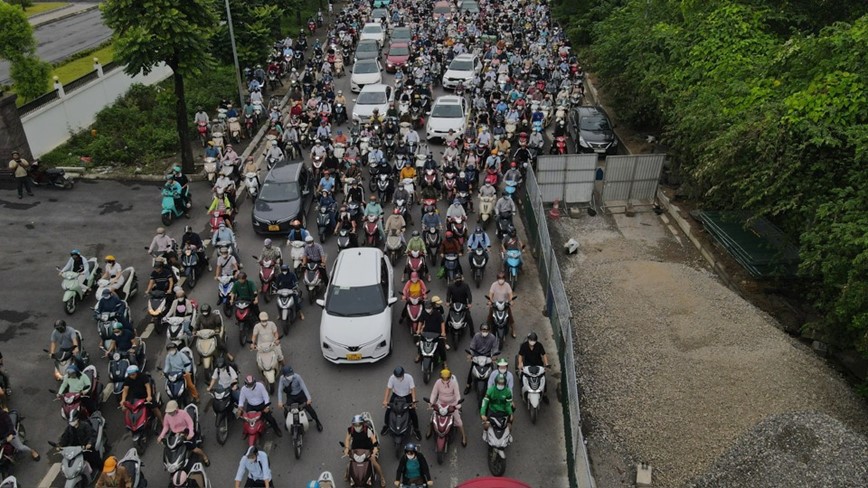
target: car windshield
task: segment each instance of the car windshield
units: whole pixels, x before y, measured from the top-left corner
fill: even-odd
[[[297,200],[300,194],[297,182],[284,182],[266,181],[261,188],[258,198],[260,201],[276,203],[277,202],[287,202]]]
[[[392,31],[391,38],[394,39],[411,39],[411,34],[408,28],[397,28]]]
[[[387,103],[387,98],[385,92],[378,91],[361,92],[357,99],[357,104],[367,105],[372,105],[374,104],[379,105]]]
[[[376,62],[367,62],[359,61],[354,67],[354,73],[361,74],[365,74],[376,73],[380,71],[378,66]]]
[[[470,60],[461,60],[455,59],[457,60],[453,60],[448,69],[459,71],[471,71],[473,68],[473,62]]]
[[[409,50],[407,46],[394,46],[390,48],[389,55],[392,56],[408,56],[409,54]]]
[[[329,288],[329,294],[326,301],[326,310],[328,314],[336,316],[349,317],[375,315],[383,312],[386,306],[386,303],[381,285],[376,285],[363,286],[343,287],[335,285]]]
[[[362,52],[375,52],[379,49],[375,40],[371,42],[360,42],[357,47],[357,51]]]
[[[440,6],[435,6],[434,10],[434,13],[441,14],[446,14],[450,12],[452,8],[448,5],[442,5]]]
[[[363,28],[362,32],[368,34],[379,34],[383,32],[383,31],[382,27],[378,24],[376,25],[367,25]]]
[[[581,120],[580,129],[588,131],[606,131],[611,130],[610,124],[606,117],[598,115],[593,115],[595,116],[583,117]]]
[[[371,13],[371,17],[378,20],[388,16],[388,12],[384,9],[374,9]]]
[[[431,113],[431,117],[444,118],[462,118],[463,116],[460,104],[440,104],[435,104],[433,108]]]

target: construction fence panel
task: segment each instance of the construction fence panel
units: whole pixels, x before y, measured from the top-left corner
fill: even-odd
[[[654,200],[666,155],[662,154],[646,154],[644,155],[632,155],[610,156],[606,157],[606,167],[603,188],[602,200],[604,205],[610,202],[650,202]]]
[[[551,203],[557,200],[570,204],[591,202],[593,197],[595,172],[597,164],[597,156],[593,154],[569,154],[565,155],[542,155],[538,157],[536,175],[539,179],[540,195],[543,203]]]

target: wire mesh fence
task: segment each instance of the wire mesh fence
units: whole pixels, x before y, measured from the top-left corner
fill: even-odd
[[[562,371],[562,376],[560,396],[563,400],[565,429],[569,450],[568,455],[570,479],[571,485],[580,488],[590,488],[595,486],[581,430],[581,417],[572,326],[572,314],[546,220],[546,214],[539,185],[532,169],[527,170],[523,203],[523,215],[529,238],[528,244],[537,263],[539,271],[539,279],[546,296],[546,311],[553,330]]]

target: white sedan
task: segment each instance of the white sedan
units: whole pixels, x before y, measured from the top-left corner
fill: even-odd
[[[372,84],[378,84],[382,83],[382,76],[381,72],[382,68],[378,60],[361,60],[354,64],[351,77],[351,90],[354,94],[360,92],[364,86]]]
[[[366,23],[360,32],[359,41],[369,39],[376,40],[380,46],[384,46],[386,31],[380,23]]]
[[[457,137],[464,133],[466,126],[467,103],[464,97],[450,95],[438,97],[433,104],[426,126],[426,139],[429,141],[436,138],[441,139],[445,137],[451,129]]]
[[[380,115],[384,117],[389,106],[389,102],[394,100],[394,89],[390,86],[382,84],[367,85],[362,89],[357,98],[354,100],[355,104],[352,111],[352,122],[358,121],[364,123],[369,120],[375,109],[378,109]]]

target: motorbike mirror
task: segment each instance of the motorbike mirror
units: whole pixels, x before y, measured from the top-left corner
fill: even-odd
[[[323,307],[325,306],[325,302],[324,299],[317,299],[316,302],[317,305],[321,307]]]
[[[339,445],[342,447],[345,447],[345,445],[343,441],[339,441]]]
[[[58,446],[57,443],[56,443],[52,441],[48,441],[48,444],[55,448],[59,447]]]
[[[431,403],[429,398],[427,397],[423,397],[423,400],[427,403]]]
[[[472,356],[473,354],[473,352],[468,348],[466,349],[465,350],[465,351],[467,354]]]
[[[252,256],[253,259],[258,261],[259,259],[257,256],[253,255]]]
[[[54,394],[56,394],[56,391],[52,389],[48,389],[48,392]]]
[[[398,298],[396,297],[391,297],[388,302],[389,305],[392,305],[398,301]]]
[[[462,397],[458,402],[458,404],[459,404],[463,403],[466,398]]]

